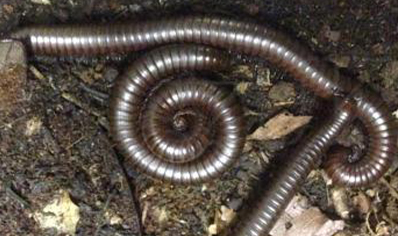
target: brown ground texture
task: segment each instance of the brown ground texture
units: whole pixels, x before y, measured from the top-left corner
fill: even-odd
[[[276,140],[260,140],[248,141],[244,152],[234,167],[215,182],[191,186],[175,186],[150,179],[131,168],[121,166],[123,158],[116,150],[108,131],[108,97],[114,80],[130,62],[143,53],[139,52],[117,59],[98,58],[91,60],[39,58],[29,55],[27,80],[13,79],[16,68],[3,73],[0,79],[0,111],[0,235],[67,235],[54,228],[44,228],[36,216],[45,206],[63,193],[78,207],[80,216],[74,235],[207,235],[214,224],[221,228],[227,225],[220,217],[227,209],[238,214],[245,208],[246,200],[261,172],[272,172],[271,162],[276,153],[293,148],[312,127],[308,125]],[[88,22],[107,22],[157,19],[162,16],[196,13],[211,13],[251,19],[277,28],[308,46],[325,60],[337,65],[343,73],[367,83],[382,95],[393,113],[398,107],[398,2],[394,0],[335,1],[243,0],[157,0],[113,0],[62,0],[58,1],[32,0],[1,0],[0,5],[0,38],[9,31],[25,25]],[[297,116],[312,116],[315,123],[324,104],[287,74],[261,59],[249,59],[243,56],[229,71],[214,76],[225,80],[228,85],[236,88],[237,94],[246,111],[249,131],[252,132],[276,114],[287,111]],[[309,204],[319,209],[331,220],[344,220],[344,229],[335,235],[398,235],[398,176],[395,164],[381,181],[367,188],[343,190],[350,208],[348,216],[341,215],[332,193],[340,190],[328,184],[321,170],[314,171],[299,192],[309,200]],[[362,138],[353,128],[346,132],[345,142],[360,142]]]

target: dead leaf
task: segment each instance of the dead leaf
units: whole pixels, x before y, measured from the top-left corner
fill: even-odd
[[[287,112],[283,112],[270,119],[264,126],[260,127],[252,134],[248,136],[248,139],[263,140],[263,141],[277,139],[282,137],[309,123],[312,117],[310,116],[294,116]]]
[[[341,187],[336,187],[331,190],[331,198],[336,211],[339,216],[344,219],[348,219],[349,218],[350,210],[348,194],[345,188]]]
[[[227,224],[231,222],[234,218],[236,214],[236,213],[233,209],[229,209],[229,208],[223,205],[221,207],[221,220],[227,223]]]
[[[47,229],[50,228],[54,228],[60,233],[65,233],[71,235],[75,235],[76,227],[78,221],[80,217],[79,212],[78,206],[74,204],[71,200],[68,192],[64,190],[61,190],[60,194],[55,197],[52,201],[34,214],[35,218],[38,222],[41,228]]]
[[[215,224],[213,224],[209,226],[208,229],[208,235],[210,236],[215,235],[219,232],[217,230],[217,225]]]
[[[160,225],[161,225],[167,222],[169,218],[169,215],[165,207],[160,207],[162,208],[155,208],[154,210],[154,214],[157,218],[157,223],[158,221]]]
[[[291,222],[292,226],[287,232],[284,236],[295,236],[299,235],[314,236],[329,236],[344,228],[344,221],[333,221],[329,219],[321,213],[319,209],[313,207],[307,210],[302,214],[298,217],[294,218]],[[276,236],[278,235],[273,235]]]
[[[390,230],[386,223],[387,222],[382,221],[377,225],[376,230],[376,236],[390,236],[391,234]]]
[[[304,197],[300,195],[296,195],[289,204],[284,212],[275,225],[270,234],[273,236],[295,236],[299,235],[314,236],[328,236],[332,235],[344,227],[344,221],[333,221],[329,219],[315,207],[309,207],[308,200]],[[287,229],[286,225],[293,225]]]
[[[360,192],[359,192],[357,196],[354,197],[353,202],[356,207],[360,213],[365,214],[369,212],[371,207],[371,203],[369,199],[364,193]]]
[[[214,222],[213,224],[209,225],[208,230],[208,234],[209,236],[216,235],[225,229],[235,217],[236,213],[234,210],[222,205],[219,211],[218,208],[215,213]]]
[[[298,217],[310,207],[306,198],[300,195],[296,195],[291,201],[286,208],[284,212],[277,221],[275,225],[271,231],[270,234],[274,236],[285,236],[286,230],[287,232],[286,225],[289,223],[295,218]]]

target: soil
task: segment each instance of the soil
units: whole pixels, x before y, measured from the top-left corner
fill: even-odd
[[[214,182],[192,186],[175,186],[150,179],[131,168],[122,166],[123,158],[115,148],[109,133],[107,116],[109,95],[114,81],[126,65],[144,52],[139,52],[112,60],[97,58],[92,60],[39,58],[29,54],[27,81],[13,86],[13,90],[23,90],[24,98],[9,96],[8,109],[0,111],[0,235],[64,235],[53,229],[42,229],[33,215],[62,190],[66,190],[79,209],[80,215],[75,235],[208,235],[209,227],[216,222],[222,205],[239,213],[262,172],[272,172],[272,161],[276,154],[294,147],[312,127],[306,126],[278,140],[248,142],[240,159],[232,169]],[[155,19],[160,17],[196,13],[210,13],[226,15],[241,19],[252,19],[279,29],[308,46],[325,60],[338,66],[343,74],[364,81],[381,94],[393,112],[398,109],[398,2],[394,0],[365,0],[360,2],[353,0],[326,1],[254,0],[157,0],[63,0],[57,1],[35,0],[1,0],[0,5],[0,39],[12,30],[25,25],[99,22],[103,23]],[[239,55],[240,59],[231,70],[214,76],[236,89],[240,84],[245,88],[237,94],[247,113],[248,132],[252,132],[277,113],[287,110],[295,115],[310,115],[317,121],[325,103],[300,86],[292,77],[263,60]],[[355,208],[345,220],[346,226],[340,235],[398,235],[398,176],[395,163],[390,171],[380,182],[364,189],[350,189],[347,194],[350,199],[364,195],[370,200],[370,210],[364,213]],[[330,201],[330,190],[335,187],[328,185],[320,170],[312,173],[300,192],[331,219],[342,219]],[[345,133],[354,141],[363,139],[353,127]],[[122,219],[116,223],[110,220],[109,213]],[[8,83],[1,81],[0,92],[8,91],[4,86]]]

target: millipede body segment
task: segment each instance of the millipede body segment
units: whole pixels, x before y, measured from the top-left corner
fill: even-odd
[[[171,81],[153,92],[152,89],[163,79],[172,74],[192,70],[217,70],[226,66],[228,62],[224,53],[214,49],[197,46],[180,46],[176,47],[166,47],[153,51],[141,60],[136,61],[118,81],[114,88],[110,117],[112,125],[113,135],[122,150],[139,169],[155,178],[180,183],[202,182],[215,177],[224,172],[236,159],[242,150],[245,136],[242,110],[235,99],[225,91],[206,81],[189,78],[183,81]],[[148,99],[148,104],[143,106]]]
[[[239,155],[244,143],[244,124],[241,110],[231,95],[212,84],[197,78],[166,81],[169,77],[184,71],[217,70],[228,67],[230,55],[220,49],[262,57],[289,73],[306,87],[322,98],[342,100],[331,118],[308,137],[292,154],[291,161],[284,166],[265,194],[233,230],[232,235],[258,236],[267,234],[298,188],[318,162],[339,133],[353,119],[359,119],[364,125],[368,136],[367,149],[361,159],[354,163],[348,163],[342,155],[332,155],[326,162],[326,170],[335,183],[355,187],[365,186],[374,182],[387,171],[396,152],[397,136],[395,122],[386,105],[378,95],[364,87],[358,88],[359,82],[340,75],[337,69],[321,61],[307,49],[283,34],[263,25],[221,17],[193,16],[154,21],[115,25],[87,26],[42,26],[23,28],[11,33],[10,38],[24,41],[32,53],[59,56],[87,56],[125,53],[167,44],[181,44],[156,49],[132,64],[117,81],[112,96],[110,117],[113,137],[128,160],[143,172],[155,178],[186,184],[213,179],[229,168]]]

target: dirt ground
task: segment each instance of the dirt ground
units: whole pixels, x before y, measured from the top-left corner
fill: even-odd
[[[235,166],[216,181],[193,186],[176,186],[159,182],[146,177],[132,169],[121,165],[123,158],[115,149],[108,131],[108,98],[114,81],[126,65],[143,53],[139,52],[114,61],[101,58],[91,60],[39,58],[29,55],[27,81],[15,81],[11,96],[0,107],[0,235],[68,235],[56,228],[44,227],[39,219],[44,207],[55,199],[63,199],[67,203],[78,208],[79,216],[74,235],[151,235],[155,236],[188,235],[211,235],[215,228],[228,227],[229,220],[224,216],[239,214],[261,173],[272,172],[272,162],[279,152],[293,148],[313,126],[309,124],[275,140],[248,140],[244,152]],[[344,74],[365,82],[381,94],[393,112],[398,109],[398,0],[333,1],[297,0],[221,0],[128,0],[1,0],[0,5],[0,36],[23,25],[128,21],[156,19],[162,16],[196,13],[211,13],[251,19],[277,28],[306,45],[327,61],[336,64]],[[343,220],[344,228],[335,235],[379,235],[398,235],[398,176],[395,163],[387,175],[376,184],[362,189],[340,189],[328,184],[322,170],[313,171],[300,191],[300,195],[308,199],[309,205],[317,208],[330,220]],[[230,71],[215,75],[234,88],[241,104],[245,107],[249,132],[253,132],[277,114],[288,111],[295,116],[313,116],[312,122],[317,122],[325,103],[303,88],[293,78],[261,59],[241,57]],[[361,138],[354,128],[346,131],[345,141],[354,143]],[[9,87],[0,82],[0,93],[10,94]]]

